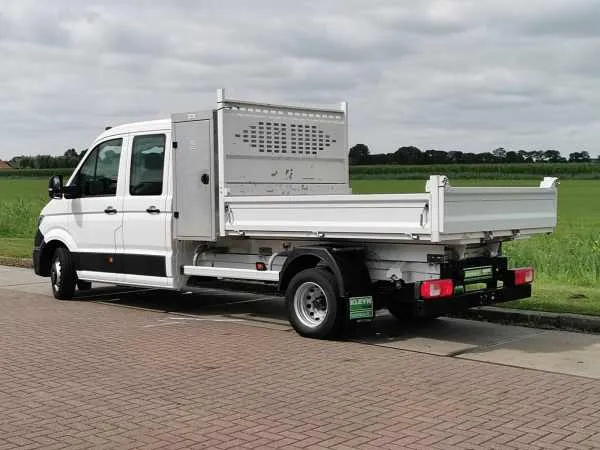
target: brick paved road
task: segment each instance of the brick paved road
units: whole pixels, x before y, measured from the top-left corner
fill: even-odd
[[[600,381],[346,342],[326,342],[304,339],[291,332],[225,322],[208,321],[94,303],[55,301],[43,296],[0,290],[0,448],[240,448],[528,448],[533,449],[600,448]]]

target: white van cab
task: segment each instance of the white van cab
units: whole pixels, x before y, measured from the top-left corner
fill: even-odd
[[[100,281],[111,283],[128,283],[167,287],[172,285],[172,271],[168,264],[171,260],[172,248],[168,235],[171,227],[172,203],[171,150],[166,148],[171,141],[171,125],[169,120],[159,120],[111,128],[100,135],[75,171],[64,190],[63,198],[51,200],[42,212],[36,243],[39,247],[34,253],[34,259],[40,261],[38,271],[52,275],[52,285],[56,296],[71,296],[75,280],[71,277],[64,277],[76,269],[78,279]],[[50,267],[48,256],[57,253]]]

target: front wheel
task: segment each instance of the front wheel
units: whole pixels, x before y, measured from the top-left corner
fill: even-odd
[[[51,264],[50,277],[53,294],[56,299],[65,300],[72,299],[75,291],[76,283],[76,274],[70,253],[65,247],[60,247],[55,250]]]
[[[305,337],[323,339],[334,337],[342,328],[344,321],[343,308],[341,308],[337,290],[338,286],[334,275],[325,270],[315,268],[303,270],[293,277],[286,291],[286,305],[290,321],[296,332]]]

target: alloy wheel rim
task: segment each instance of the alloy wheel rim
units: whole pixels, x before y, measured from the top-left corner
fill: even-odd
[[[57,292],[60,288],[60,283],[62,272],[62,268],[59,260],[57,259],[53,264],[53,268],[51,276],[52,278],[52,285]]]
[[[311,328],[315,328],[321,325],[327,316],[328,312],[328,301],[327,296],[323,289],[317,283],[311,282],[306,282],[299,286],[294,295],[294,308],[296,316],[304,326]]]

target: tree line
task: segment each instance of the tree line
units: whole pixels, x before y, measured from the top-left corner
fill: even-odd
[[[588,151],[573,152],[567,157],[562,156],[558,150],[532,151],[523,150],[515,151],[498,148],[490,152],[478,153],[466,153],[461,151],[421,150],[414,146],[402,146],[392,153],[382,154],[371,154],[367,144],[357,144],[349,150],[349,162],[353,165],[384,165],[388,164],[411,165],[436,164],[465,164],[488,163],[539,163],[546,162],[550,163],[569,162],[593,162]],[[600,157],[596,160],[600,162]]]
[[[490,152],[478,153],[469,153],[460,151],[422,150],[414,146],[402,146],[392,153],[380,154],[371,154],[367,144],[357,144],[349,150],[349,162],[353,165],[385,165],[389,164],[408,165],[443,164],[510,163],[536,163],[547,162],[551,163],[568,162],[592,162],[593,160],[588,151],[572,152],[565,158],[558,150],[532,151],[523,150],[515,151],[498,148]],[[74,168],[84,155],[87,149],[79,153],[71,147],[62,156],[43,155],[15,157],[8,161],[11,167],[19,169],[41,169]],[[600,163],[600,156],[595,160]]]
[[[13,158],[8,162],[10,166],[16,169],[47,169],[70,168],[75,168],[85,153],[86,150],[82,150],[79,154],[75,149],[71,148],[71,149],[66,150],[64,154],[59,156],[46,155],[26,156],[18,156]]]

